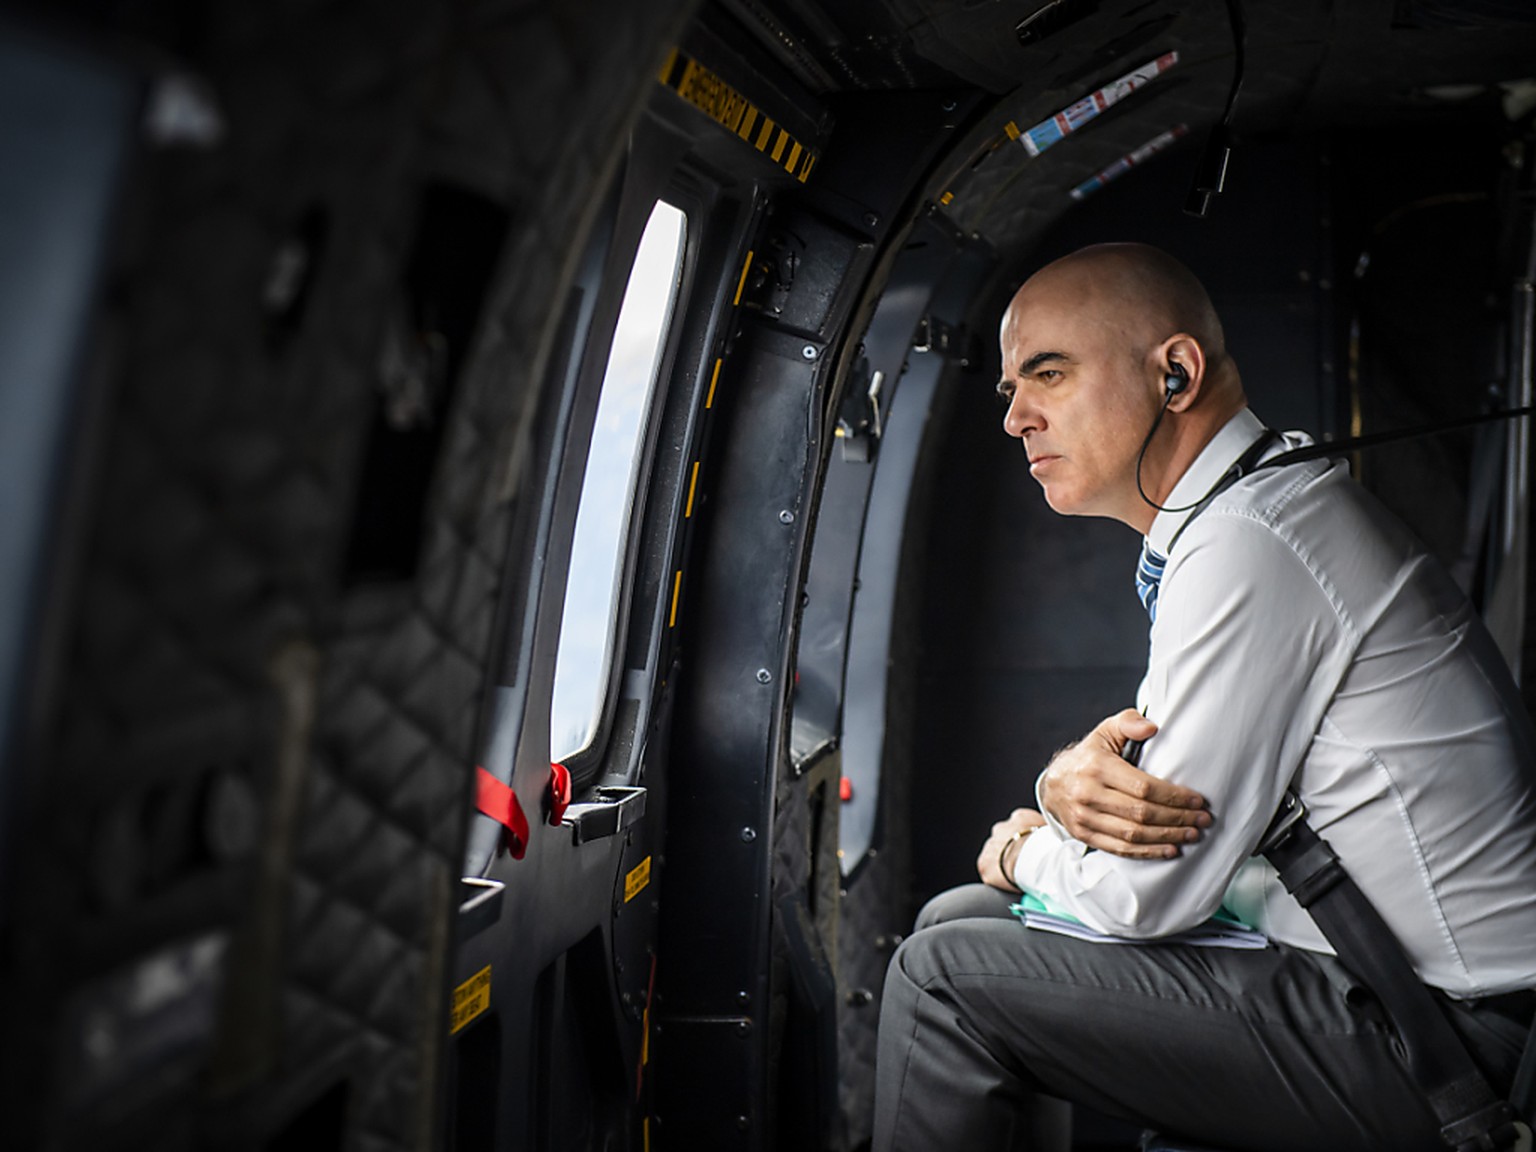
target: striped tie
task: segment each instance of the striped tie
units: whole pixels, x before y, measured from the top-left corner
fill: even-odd
[[[1160,584],[1166,564],[1166,557],[1152,549],[1149,542],[1144,541],[1135,576],[1137,592],[1151,620],[1155,622],[1157,598]]]

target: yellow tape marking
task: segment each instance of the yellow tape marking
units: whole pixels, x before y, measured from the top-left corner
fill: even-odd
[[[740,303],[745,283],[752,261],[754,255],[753,251],[749,250],[741,273],[733,302],[733,306],[738,306]]]
[[[1004,127],[1004,131],[1010,140],[1015,141],[1019,140],[1022,135],[1022,131],[1014,121],[1010,120]]]
[[[805,183],[817,161],[818,157],[813,153],[809,153],[798,177],[799,182]]]
[[[678,49],[675,47],[669,51],[664,64],[660,71],[658,79],[665,85],[669,78],[678,56]]]
[[[685,511],[685,519],[691,518],[694,496],[700,464],[697,460],[693,465]]]
[[[650,1152],[651,1145],[650,1142],[650,1117],[646,1116],[643,1121],[643,1152]]]
[[[651,870],[652,857],[648,856],[626,875],[625,886],[625,904],[630,901],[649,885]]]
[[[681,570],[678,570],[675,575],[674,588],[669,618],[669,628],[675,627],[678,601],[680,592]]]
[[[451,1034],[455,1034],[476,1018],[489,1009],[491,1001],[491,966],[487,966],[454,989],[450,1014]]]
[[[797,164],[803,150],[801,145],[797,142],[794,142],[789,155],[784,164],[785,170],[793,174]]]
[[[722,359],[717,359],[713,370],[710,387],[706,399],[705,409],[707,410],[711,408],[723,361]],[[739,286],[735,302],[739,303],[741,291]],[[743,280],[746,275],[744,269]]]
[[[776,163],[780,161],[790,138],[788,132],[781,128],[771,154],[771,159]]]
[[[774,121],[769,117],[765,117],[764,122],[754,146],[760,151],[765,151],[769,140],[775,126]]]
[[[954,200],[954,193],[947,191],[941,195],[939,202],[942,206],[947,206]]]
[[[744,140],[748,140],[752,129],[759,114],[755,107],[749,106],[737,131],[738,136]]]

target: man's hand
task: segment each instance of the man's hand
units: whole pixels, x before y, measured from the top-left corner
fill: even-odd
[[[1010,849],[1008,853],[1010,865],[1016,855],[1011,843],[1017,834],[1031,828],[1042,826],[1047,822],[1040,813],[1032,809],[1017,808],[1013,811],[1008,818],[993,825],[990,836],[983,845],[977,859],[977,866],[980,879],[986,884],[1011,892],[1019,891],[1010,875],[1004,873],[1000,859],[1005,848]]]
[[[1129,740],[1147,740],[1158,730],[1155,724],[1129,708],[1103,721],[1081,741],[1057,754],[1043,773],[1038,794],[1044,808],[1063,825],[1072,837],[1089,846],[1128,858],[1157,859],[1178,856],[1180,844],[1195,841],[1212,820],[1201,794],[1142,772],[1121,759],[1121,751]]]

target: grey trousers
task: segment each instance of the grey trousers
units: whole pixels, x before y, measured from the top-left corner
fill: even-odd
[[[1280,945],[1254,952],[1173,945],[1088,943],[1028,929],[1006,910],[1014,897],[976,883],[935,897],[892,960],[884,992],[879,1036],[874,1152],[1051,1150],[1065,1147],[1044,1096],[1079,1102],[1110,1115],[1224,1148],[1257,1152],[1444,1152],[1433,1115],[1403,1065],[1376,1001],[1335,959]],[[1496,1006],[1485,1009],[1448,1002],[1450,1019],[1498,1092],[1508,1090],[1529,1022]]]

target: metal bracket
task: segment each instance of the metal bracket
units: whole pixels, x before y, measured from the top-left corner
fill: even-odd
[[[601,786],[592,790],[592,799],[571,803],[566,810],[561,824],[573,829],[573,843],[577,845],[613,836],[637,823],[645,813],[647,789],[635,787]]]
[[[881,407],[881,395],[885,377],[884,371],[877,370],[873,372],[867,392],[867,396],[872,414],[871,435],[877,440],[882,436],[883,428],[883,421]]]
[[[1262,856],[1284,842],[1288,837],[1292,829],[1306,817],[1307,809],[1294,790],[1288,788],[1282,799],[1280,807],[1253,854],[1255,856]]]
[[[944,356],[950,355],[951,349],[960,347],[963,342],[963,333],[960,329],[945,322],[929,316],[925,316],[919,320],[914,333],[912,351],[920,353],[928,353],[935,352]]]
[[[462,877],[460,883],[461,902],[458,909],[457,938],[461,942],[479,933],[499,920],[503,900],[504,882],[476,877]]]
[[[886,373],[880,369],[870,371],[868,361],[861,356],[854,368],[850,385],[843,397],[836,423],[835,434],[839,441],[843,460],[852,463],[870,463],[876,454],[876,446],[884,433],[884,417],[889,405]],[[857,383],[868,372],[868,386],[861,387]]]

